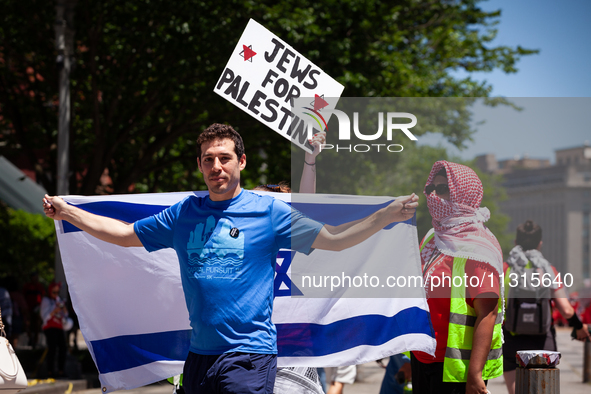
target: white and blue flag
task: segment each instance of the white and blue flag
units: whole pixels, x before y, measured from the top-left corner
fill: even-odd
[[[409,350],[418,350],[434,354],[435,342],[423,289],[419,287],[419,296],[408,298],[409,290],[396,278],[387,282],[357,282],[377,260],[400,268],[398,278],[421,277],[415,218],[408,221],[390,225],[360,244],[339,253],[316,250],[308,256],[287,250],[281,250],[277,256],[273,320],[278,332],[278,366],[328,366],[355,365],[379,359]],[[124,248],[101,241],[66,222],[55,221],[59,246],[73,306],[78,316],[82,333],[97,367],[104,392],[135,388],[180,374],[189,348],[191,329],[180,277],[179,263],[174,249],[166,249],[148,253],[143,247]],[[65,196],[65,201],[90,212],[130,222],[155,214],[191,195],[205,196],[207,192],[167,193],[103,196]],[[312,202],[299,202],[304,196],[298,196],[297,208],[316,220],[335,225],[364,217],[388,203],[393,198],[326,195],[315,195]],[[370,290],[382,287],[391,292],[389,297],[372,298]],[[290,194],[260,192],[290,203]],[[356,273],[339,273],[338,267],[353,263]],[[324,298],[324,292],[315,293],[322,287],[322,291],[332,287],[333,296]],[[327,267],[335,274],[327,279]]]

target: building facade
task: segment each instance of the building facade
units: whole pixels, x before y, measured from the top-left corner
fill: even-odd
[[[525,158],[494,162],[489,155],[481,156],[476,161],[482,169],[489,172],[502,173],[504,177],[504,184],[508,198],[500,204],[502,212],[508,215],[511,219],[508,229],[514,232],[517,226],[529,218],[542,227],[543,254],[561,273],[561,279],[565,280],[569,291],[575,291],[583,287],[583,280],[590,277],[591,272],[590,249],[591,240],[590,227],[591,201],[591,146],[586,145],[579,147],[556,150],[556,165],[550,165],[549,161]]]

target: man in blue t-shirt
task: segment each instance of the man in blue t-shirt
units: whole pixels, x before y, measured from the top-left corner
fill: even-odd
[[[281,247],[309,254],[313,249],[342,250],[360,243],[390,223],[407,220],[413,216],[417,206],[418,197],[414,195],[399,199],[364,219],[336,227],[326,226],[304,216],[281,201],[244,190],[240,186],[240,173],[246,165],[243,140],[230,125],[212,124],[197,139],[197,162],[209,191],[209,197],[191,196],[155,215],[131,224],[92,214],[64,202],[61,198],[46,196],[43,201],[46,216],[56,220],[66,220],[86,232],[104,241],[127,247],[144,247],[150,252],[170,247],[176,251],[181,268],[180,272],[192,329],[190,351],[185,364],[183,387],[187,393],[272,393],[276,368],[276,329],[271,321],[275,257]]]

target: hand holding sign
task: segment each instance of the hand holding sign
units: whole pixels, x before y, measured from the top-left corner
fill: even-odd
[[[317,155],[321,152],[322,148],[326,141],[326,132],[320,132],[316,134],[308,141],[313,148],[313,153],[305,152],[305,162],[309,164],[315,163],[315,159]]]
[[[312,97],[310,110],[316,113],[323,109],[334,109],[344,87],[286,43],[251,18],[236,47],[216,85],[214,91],[281,135],[290,140],[310,154],[315,150],[308,140],[308,119],[302,119],[291,111],[292,100],[302,97]],[[320,123],[320,131],[325,130],[327,120]]]

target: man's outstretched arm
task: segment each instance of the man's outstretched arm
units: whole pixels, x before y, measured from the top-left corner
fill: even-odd
[[[43,203],[44,211],[47,217],[56,220],[65,220],[77,227],[99,239],[116,245],[128,247],[134,246],[138,247],[143,246],[135,232],[133,224],[128,223],[115,219],[93,214],[71,205],[67,204],[61,197],[44,195]]]
[[[346,223],[339,226],[324,226],[318,234],[312,246],[313,248],[325,250],[340,251],[361,243],[386,226],[390,223],[404,221],[412,218],[418,206],[418,196],[413,193],[411,196],[405,196],[399,198],[387,206],[379,210],[363,219],[353,222],[355,224]]]
[[[466,394],[486,394],[488,391],[483,379],[482,374],[490,349],[494,332],[494,327],[498,312],[498,298],[491,298],[482,293],[481,296],[474,299],[473,303],[476,316],[476,321],[474,325],[472,347],[469,365],[468,366],[468,373],[466,387]]]

